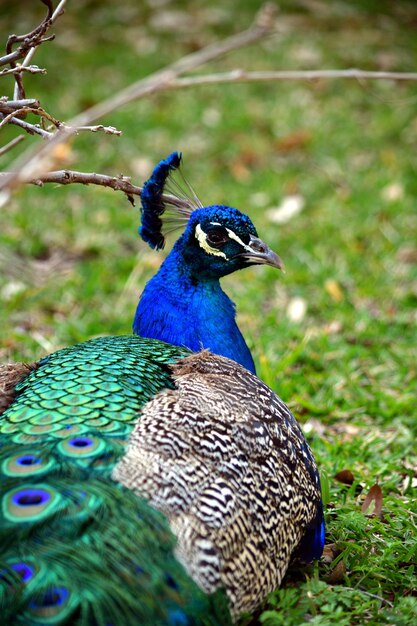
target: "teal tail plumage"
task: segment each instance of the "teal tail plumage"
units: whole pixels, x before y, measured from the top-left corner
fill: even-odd
[[[60,351],[46,358],[17,385],[15,402],[1,416],[0,439],[1,512],[0,523],[0,611],[2,624],[183,624],[194,623],[221,624],[228,614],[225,599],[220,596],[213,600],[199,589],[172,554],[175,541],[166,519],[130,491],[110,479],[112,469],[122,453],[140,407],[163,388],[174,387],[167,365],[187,352],[155,341],[132,337],[110,338],[95,340]]]

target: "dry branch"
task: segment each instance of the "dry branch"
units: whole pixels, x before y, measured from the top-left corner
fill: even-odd
[[[39,186],[43,186],[43,184],[51,183],[63,185],[74,184],[80,184],[87,185],[91,184],[110,188],[116,191],[120,191],[124,193],[129,197],[136,195],[140,197],[142,192],[142,188],[131,183],[131,177],[120,175],[116,177],[101,174],[82,172],[71,170],[60,170],[49,172],[26,182]],[[180,198],[167,194],[162,194],[162,201],[180,208],[192,208],[191,204],[185,199]],[[8,174],[6,173],[0,173],[0,179]]]
[[[0,58],[0,65],[8,63],[12,66],[0,72],[0,76],[7,74],[14,74],[16,83],[14,93],[14,100],[7,100],[7,97],[0,98],[0,129],[8,124],[16,125],[31,135],[38,134],[44,139],[50,139],[54,133],[38,124],[33,124],[23,120],[28,113],[32,113],[50,122],[57,129],[66,127],[65,125],[43,109],[38,100],[25,98],[22,72],[45,73],[45,70],[29,64],[38,46],[45,41],[50,40],[45,34],[57,18],[62,14],[66,0],[61,0],[54,12],[51,0],[40,0],[47,6],[47,14],[40,24],[29,33],[20,36],[12,35],[8,38],[6,49],[8,54]],[[122,132],[111,126],[96,125],[92,126],[85,125],[81,127],[68,127],[67,130],[71,133],[77,134],[83,131],[95,132],[102,131],[108,134],[120,135]],[[20,58],[26,56],[21,64],[16,64],[16,58]],[[21,44],[13,54],[12,47],[17,43]],[[7,152],[10,148],[8,144],[3,152]]]
[[[0,128],[8,124],[16,125],[31,135],[37,134],[46,140],[51,137],[52,133],[42,128],[37,124],[32,124],[23,120],[27,113],[33,113],[52,122],[57,128],[61,123],[42,109],[38,100],[34,99],[26,99],[23,83],[23,72],[40,73],[47,73],[45,70],[29,64],[37,47],[46,41],[50,41],[54,36],[46,37],[47,32],[56,19],[62,12],[66,0],[61,1],[54,12],[51,0],[41,0],[47,9],[46,17],[31,31],[23,35],[9,35],[6,46],[6,55],[0,57],[0,66],[9,64],[10,68],[1,71],[0,76],[8,74],[14,75],[15,80],[14,99],[0,98]],[[8,143],[2,150],[2,155],[22,140],[20,135],[17,141]],[[24,57],[22,64],[17,64],[16,61]],[[15,44],[20,44],[17,49],[13,51]]]
[[[51,168],[53,161],[52,152],[57,145],[65,141],[77,132],[77,128],[88,126],[94,121],[134,100],[139,99],[166,88],[172,80],[187,72],[191,71],[234,50],[263,39],[273,31],[275,8],[267,3],[261,10],[254,25],[245,31],[232,36],[223,41],[212,44],[196,52],[185,56],[167,67],[144,79],[139,80],[103,102],[88,109],[66,124],[61,126],[48,141],[25,154],[15,162],[13,169],[0,183],[0,207],[8,200],[12,189],[24,183],[40,177]]]
[[[67,123],[60,122],[42,110],[39,104],[29,104],[22,100],[18,102],[12,101],[0,102],[0,113],[7,116],[7,121],[22,127],[26,132],[39,134],[48,141],[26,153],[15,162],[11,172],[1,177],[0,184],[0,206],[6,202],[13,188],[27,182],[37,183],[50,182],[65,184],[75,183],[104,185],[131,195],[140,194],[140,188],[133,186],[127,176],[111,177],[98,174],[65,171],[45,173],[54,165],[53,151],[55,147],[81,131],[95,132],[100,130],[106,133],[120,135],[120,131],[110,126],[96,125],[91,127],[91,123],[133,101],[164,90],[194,87],[198,85],[243,82],[269,82],[287,80],[349,79],[364,80],[417,80],[417,72],[388,72],[366,71],[354,68],[345,70],[271,71],[260,71],[248,72],[239,69],[229,72],[183,77],[187,73],[232,51],[260,40],[273,31],[274,15],[270,5],[264,5],[254,25],[247,30],[188,55],[152,75],[136,82],[104,101],[83,112]],[[24,113],[27,106],[33,106],[30,110],[50,120],[58,129],[53,133],[37,126],[18,119],[18,111]],[[51,24],[61,13],[66,0],[61,0],[55,11],[49,19]],[[27,53],[22,65],[27,67],[37,46],[33,46]],[[50,9],[50,0],[42,0],[47,5]],[[6,118],[0,123],[0,127],[6,123]]]
[[[11,122],[16,114],[24,116],[28,113],[34,113],[39,116],[49,121],[58,128],[61,126],[61,122],[42,109],[41,107],[22,107],[17,111],[4,116],[0,124],[0,128],[7,124],[9,122],[14,123],[16,122]]]
[[[9,123],[18,126],[26,132],[32,135],[36,134],[40,135],[43,139],[49,139],[53,137],[53,133],[43,129],[38,125],[32,124],[13,116],[9,118]]]
[[[47,24],[46,31],[53,25],[57,18],[61,16],[64,12],[66,0],[61,0],[54,11],[52,11],[52,3],[47,0],[40,0],[48,7]],[[37,47],[36,43],[27,53],[24,60],[22,64],[23,66],[27,66],[30,62]]]
[[[105,133],[105,134],[109,134],[118,136],[122,135],[122,131],[121,131],[116,128],[112,126],[105,126],[101,125],[84,126],[80,126],[72,128],[71,131],[77,134],[80,132],[93,132],[93,133],[101,131]],[[67,125],[63,124],[63,126],[69,128]]]
[[[15,112],[20,109],[26,107],[31,107],[36,108],[40,106],[39,100],[32,99],[8,100],[5,96],[4,98],[0,98],[0,112],[6,114],[13,112]]]
[[[25,139],[24,135],[19,135],[6,144],[0,148],[0,157],[10,150],[23,140]]]
[[[326,70],[286,71],[253,71],[249,72],[239,69],[228,72],[211,74],[173,79],[165,88],[172,89],[195,87],[199,85],[241,82],[269,82],[289,80],[305,80],[336,79],[377,80],[382,80],[417,81],[417,72],[411,72],[369,71],[353,68],[342,70],[336,70],[332,69]]]
[[[0,77],[5,75],[16,74],[24,72],[35,74],[36,73],[46,74],[47,73],[45,68],[39,68],[38,66],[34,65],[23,66],[22,64],[17,64],[15,67],[6,69],[0,71]]]
[[[13,70],[16,66],[16,61],[26,55],[31,48],[39,46],[42,43],[54,37],[44,37],[51,24],[51,18],[53,11],[51,0],[41,0],[47,8],[47,12],[46,16],[39,25],[30,32],[23,35],[9,35],[6,46],[6,57],[0,58],[0,65],[9,64]],[[19,72],[14,74],[15,82],[15,86],[14,95],[15,99],[20,99],[25,97],[22,74]],[[13,47],[17,43],[21,44],[13,53]]]

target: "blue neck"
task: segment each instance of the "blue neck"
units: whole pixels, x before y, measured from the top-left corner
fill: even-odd
[[[208,278],[196,280],[189,272],[179,250],[174,247],[156,275],[148,282],[139,301],[133,325],[133,332],[141,336],[158,339],[174,345],[184,346],[194,351],[206,348],[217,354],[230,358],[255,373],[255,367],[251,354],[235,321],[235,307],[233,303],[222,290],[218,279]]]

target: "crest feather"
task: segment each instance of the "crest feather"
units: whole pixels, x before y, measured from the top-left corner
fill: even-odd
[[[166,158],[160,161],[154,169],[149,179],[144,183],[141,195],[141,224],[138,231],[143,240],[156,250],[163,248],[165,244],[165,235],[169,232],[186,224],[193,210],[203,206],[182,174],[180,167],[182,160],[182,153],[174,152]],[[170,176],[177,171],[181,174],[183,186]],[[166,195],[164,191],[172,192]]]

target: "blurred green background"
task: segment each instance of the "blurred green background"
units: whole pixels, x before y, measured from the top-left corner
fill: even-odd
[[[302,422],[323,472],[328,515],[329,542],[337,544],[332,554],[341,563],[334,587],[325,580],[337,562],[291,575],[259,619],[268,625],[325,624],[417,624],[416,579],[416,418],[417,226],[416,199],[417,83],[394,81],[318,80],[313,81],[215,85],[162,93],[127,106],[99,121],[123,130],[122,137],[83,133],[58,153],[59,167],[115,175],[122,173],[141,185],[157,161],[177,148],[184,153],[184,171],[203,203],[225,202],[251,215],[260,235],[283,257],[287,268],[284,276],[269,268],[252,268],[227,278],[223,285],[237,305],[240,325],[254,353],[260,376],[288,403]],[[20,190],[0,213],[0,358],[31,360],[60,347],[101,334],[129,334],[139,293],[162,259],[137,238],[139,207],[133,208],[122,194],[98,187],[44,185]],[[57,38],[39,48],[33,62],[47,68],[48,75],[25,76],[26,96],[39,98],[45,109],[63,121],[178,58],[249,26],[261,4],[250,0],[185,2],[71,1],[52,30]],[[361,69],[415,72],[417,49],[417,5],[413,2],[289,0],[280,2],[275,35],[202,68],[198,73],[245,69]],[[1,42],[9,33],[28,32],[45,14],[41,3],[1,3]],[[383,492],[383,517],[365,517],[360,511],[361,497],[377,481]],[[28,137],[20,146],[0,158],[0,170],[8,170],[14,156],[41,139]],[[354,481],[350,488],[334,479],[336,471],[351,469]],[[1,145],[20,133],[16,127],[1,128]],[[3,76],[1,93],[12,97],[13,79]]]

